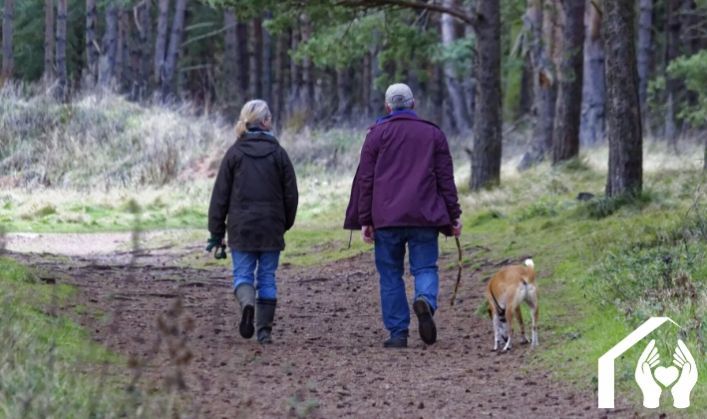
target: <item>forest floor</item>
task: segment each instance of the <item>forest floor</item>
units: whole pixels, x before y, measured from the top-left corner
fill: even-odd
[[[181,373],[185,387],[180,392],[198,417],[221,418],[248,417],[374,417],[382,414],[386,417],[602,417],[606,412],[596,410],[593,392],[581,393],[553,379],[551,372],[529,361],[543,348],[543,320],[540,316],[540,347],[533,351],[526,345],[515,345],[510,353],[493,353],[490,320],[474,312],[482,303],[484,280],[501,265],[518,261],[484,259],[481,254],[469,254],[456,306],[448,305],[456,273],[451,253],[443,255],[440,264],[441,283],[440,308],[436,316],[439,340],[430,347],[419,341],[414,315],[408,349],[384,349],[381,345],[386,336],[380,317],[377,278],[370,252],[321,265],[295,266],[285,262],[278,272],[279,303],[274,330],[274,345],[266,346],[239,337],[237,330],[237,304],[232,297],[229,270],[224,266],[194,267],[183,264],[185,253],[203,253],[200,244],[145,250],[134,255],[123,247],[131,235],[127,232],[95,235],[69,234],[41,238],[18,235],[8,235],[9,257],[34,268],[45,283],[72,285],[78,292],[63,304],[62,311],[92,333],[92,339],[127,359],[131,368],[112,366],[127,381],[139,374],[138,387],[157,392]],[[635,412],[616,409],[611,416],[633,416]],[[44,243],[45,249],[32,248],[31,243]]]

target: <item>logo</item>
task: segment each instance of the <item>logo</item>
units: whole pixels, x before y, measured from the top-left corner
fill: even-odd
[[[673,354],[672,365],[665,366],[661,361],[656,346],[655,339],[649,342],[638,359],[634,376],[643,396],[643,406],[652,409],[660,406],[660,397],[664,389],[670,391],[673,399],[673,406],[682,409],[690,406],[690,394],[698,379],[697,363],[683,341],[678,339]],[[614,386],[615,360],[648,335],[668,322],[681,327],[668,317],[651,317],[598,359],[598,408],[614,408]]]

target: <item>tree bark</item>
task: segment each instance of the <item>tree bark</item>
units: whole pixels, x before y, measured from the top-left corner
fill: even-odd
[[[69,91],[67,70],[66,53],[67,29],[67,4],[68,0],[58,0],[57,5],[56,38],[56,68],[58,85],[57,86],[57,97],[63,101],[68,101],[68,89]]]
[[[175,6],[175,11],[173,19],[169,43],[165,60],[163,76],[161,83],[161,88],[163,100],[174,94],[174,78],[177,68],[178,61],[181,49],[182,39],[184,29],[186,9],[188,0],[177,0]]]
[[[157,85],[161,85],[165,62],[167,41],[169,12],[170,0],[158,0],[158,11],[157,30],[155,43],[154,66],[154,80]]]
[[[55,70],[54,72],[55,65],[55,60],[54,56],[55,48],[55,11],[54,0],[45,0],[45,11],[44,34],[44,74],[43,76],[46,83],[54,79]]]
[[[470,128],[470,113],[463,95],[463,89],[453,62],[447,61],[443,65],[444,78],[447,94],[451,107],[452,124],[457,131],[461,133],[468,132]],[[441,30],[442,44],[447,47],[455,42],[457,38],[454,17],[448,14],[442,14],[441,19]],[[446,7],[452,8],[457,6],[455,0],[444,0],[443,5]]]
[[[646,115],[646,103],[650,64],[651,60],[653,46],[652,33],[653,0],[639,0],[639,6],[638,43],[637,48],[638,50],[637,63],[639,82],[639,98],[642,116],[642,120],[645,121]]]
[[[112,87],[115,81],[116,69],[117,42],[118,34],[118,10],[114,3],[109,3],[105,13],[106,27],[102,42],[102,54],[99,60],[99,84],[104,87]]]
[[[607,196],[611,197],[627,194],[637,194],[641,192],[642,184],[642,134],[638,90],[638,78],[634,40],[635,33],[634,28],[635,11],[633,2],[622,0],[604,0],[604,16],[602,28],[605,45],[606,59],[605,71],[607,90],[607,134],[609,142],[609,168],[606,189]]]
[[[238,49],[237,22],[234,8],[227,8],[224,13],[224,25],[225,29],[224,36],[224,72],[225,98],[223,98],[229,116],[233,115],[238,111],[239,97],[238,66]]]
[[[585,16],[586,36],[585,34],[582,106],[582,116],[580,128],[580,144],[585,145],[593,145],[604,139],[605,114],[605,90],[604,67],[604,51],[601,36],[601,14],[592,1],[588,1]]]
[[[500,4],[496,1],[479,1],[477,5],[478,24],[476,28],[478,61],[477,74],[477,94],[475,111],[474,138],[473,152],[471,158],[471,174],[470,187],[472,191],[477,191],[483,188],[495,186],[500,182],[500,175],[502,148],[502,125],[501,115],[502,105],[500,65],[501,51],[501,37]]]
[[[666,0],[666,12],[667,14],[665,35],[666,33],[665,68],[667,69],[670,63],[680,55],[680,18],[679,14],[682,0]],[[666,69],[666,91],[667,95],[666,106],[665,127],[664,134],[669,143],[673,145],[677,144],[678,129],[676,120],[675,111],[678,93],[680,86],[680,81],[669,76]]]
[[[2,65],[2,79],[4,80],[11,79],[14,67],[13,40],[13,34],[14,14],[15,10],[14,3],[15,0],[4,0],[3,16],[2,39],[3,58]]]
[[[100,51],[97,41],[96,32],[97,19],[96,0],[86,0],[85,44],[86,56],[86,64],[85,71],[86,71],[84,79],[88,87],[91,87],[95,85],[97,81],[98,69],[98,62]]]
[[[553,133],[553,165],[577,156],[579,152],[579,130],[581,114],[583,75],[583,47],[585,30],[584,25],[585,0],[564,0],[565,23],[563,33],[563,47],[562,60],[558,74],[558,95],[556,103],[555,118]]]

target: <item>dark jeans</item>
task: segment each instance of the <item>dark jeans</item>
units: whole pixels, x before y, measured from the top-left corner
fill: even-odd
[[[404,272],[404,258],[407,244],[409,251],[409,260],[411,272],[415,278],[415,299],[422,298],[429,304],[433,312],[436,310],[439,285],[439,280],[437,263],[438,255],[438,228],[401,227],[379,229],[375,231],[375,256],[376,266],[380,276],[380,293],[382,312],[384,324],[391,337],[407,336],[410,320],[410,313],[403,276]]]

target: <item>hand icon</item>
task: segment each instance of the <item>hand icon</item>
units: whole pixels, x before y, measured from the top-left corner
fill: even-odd
[[[679,408],[686,408],[690,406],[690,394],[697,381],[698,377],[697,365],[691,354],[682,340],[678,339],[678,344],[673,355],[673,364],[681,370],[680,375],[675,385],[671,388],[671,392],[674,402],[674,407]]]
[[[655,346],[655,340],[651,340],[646,347],[639,358],[635,373],[635,379],[643,394],[643,405],[647,408],[655,408],[659,407],[660,397],[662,391],[661,386],[656,382],[651,370],[660,362],[658,352]]]

